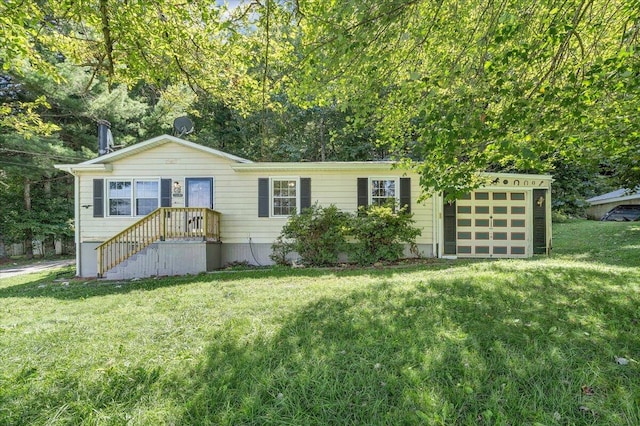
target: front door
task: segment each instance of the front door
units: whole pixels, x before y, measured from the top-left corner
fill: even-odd
[[[214,201],[213,178],[185,178],[186,190],[186,198],[185,203],[186,207],[199,207],[213,209],[214,205]],[[205,223],[204,218],[201,212],[187,210],[185,214],[186,227],[188,231],[201,235],[204,230]]]
[[[186,178],[186,207],[204,207],[212,209],[214,208],[213,178]]]

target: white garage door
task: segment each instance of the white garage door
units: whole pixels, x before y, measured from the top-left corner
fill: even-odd
[[[529,248],[529,196],[527,191],[477,191],[456,202],[456,237],[457,253],[459,257],[530,257]]]

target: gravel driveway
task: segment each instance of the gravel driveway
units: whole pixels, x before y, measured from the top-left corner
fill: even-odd
[[[25,265],[21,265],[0,270],[0,279],[7,278],[19,275],[34,273],[44,271],[50,269],[58,268],[75,264],[75,259],[66,259],[64,260],[41,262]]]

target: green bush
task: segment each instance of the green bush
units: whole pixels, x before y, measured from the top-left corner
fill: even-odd
[[[555,223],[564,223],[568,222],[569,218],[563,211],[558,211],[554,210],[553,212],[552,210],[552,222]]]
[[[351,216],[346,213],[339,211],[335,205],[324,208],[317,205],[317,203],[298,214],[292,216],[282,229],[280,236],[272,246],[271,259],[278,264],[288,264],[289,253],[296,252],[304,264],[319,266],[333,265],[337,263],[339,254],[345,251],[346,246],[344,229]]]
[[[349,235],[355,239],[355,243],[351,245],[350,250],[351,259],[361,265],[371,264],[381,261],[396,261],[403,256],[404,243],[410,244],[412,251],[417,252],[415,240],[421,233],[420,229],[413,227],[414,222],[412,214],[408,213],[403,209],[396,212],[393,206],[377,206],[373,205],[365,209],[361,208],[358,216],[352,219],[349,230]]]

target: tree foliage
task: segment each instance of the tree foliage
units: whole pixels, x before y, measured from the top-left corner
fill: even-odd
[[[639,8],[636,1],[579,0],[536,2],[518,0],[473,2],[441,0],[333,2],[307,0],[298,2],[304,57],[298,90],[300,98],[312,93],[317,97],[340,100],[341,105],[353,107],[355,123],[374,123],[381,141],[391,144],[397,158],[404,159],[421,173],[423,187],[456,195],[478,185],[477,172],[488,170],[548,171],[556,161],[591,162],[613,157],[618,165],[615,176],[623,183],[639,182],[637,129],[638,59],[637,45]]]
[[[39,72],[32,67],[25,67],[13,75],[7,74],[2,77],[4,83],[0,88],[0,100],[3,106],[10,110],[0,125],[0,236],[4,242],[25,242],[28,256],[33,238],[48,244],[55,239],[70,237],[73,233],[72,223],[73,211],[73,177],[54,169],[53,164],[78,162],[94,157],[98,142],[95,133],[96,118],[107,118],[114,123],[114,130],[119,136],[119,143],[133,142],[149,132],[156,133],[160,122],[176,113],[175,108],[164,105],[166,99],[161,99],[152,107],[144,96],[132,94],[122,84],[109,91],[106,84],[97,79],[89,83],[92,74],[85,68],[60,63],[55,66],[55,73],[67,82],[61,86],[52,75]],[[26,115],[37,117],[37,121],[26,121]]]
[[[9,0],[0,2],[0,184],[19,199],[18,183],[36,185],[59,177],[51,166],[53,162],[75,162],[95,154],[95,119],[109,119],[118,144],[125,145],[169,131],[173,118],[188,114],[194,119],[198,131],[186,138],[255,160],[298,161],[396,159],[419,172],[426,192],[444,191],[452,198],[482,184],[481,171],[549,172],[561,178],[564,205],[579,209],[579,197],[594,189],[580,183],[603,171],[615,184],[632,188],[640,182],[640,114],[637,101],[640,90],[638,40],[640,28],[640,5],[637,0],[462,1],[452,0],[363,0],[358,2],[306,0],[243,1],[237,7],[202,1],[29,1]]]

